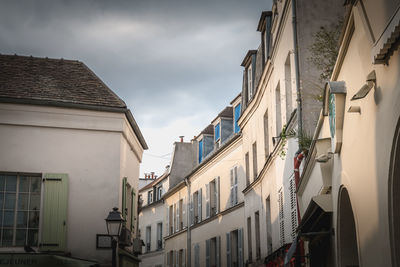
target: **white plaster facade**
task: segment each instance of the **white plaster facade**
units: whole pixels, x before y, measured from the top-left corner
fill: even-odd
[[[127,176],[127,182],[134,189],[138,187],[139,166],[143,152],[143,148],[128,121],[123,113],[107,112],[78,109],[19,104],[12,104],[0,103],[0,112],[0,171],[10,173],[32,173],[42,175],[49,173],[63,173],[68,174],[68,205],[66,227],[67,231],[66,242],[66,251],[75,257],[93,260],[102,263],[111,262],[111,250],[96,249],[96,234],[107,234],[105,219],[112,207],[122,207],[122,178]],[[24,251],[22,247],[6,247],[1,250],[14,251]],[[39,244],[40,242],[40,233],[43,229],[39,228]],[[45,185],[42,184],[42,198]],[[136,236],[136,227],[132,236]],[[41,209],[41,221],[43,209]]]

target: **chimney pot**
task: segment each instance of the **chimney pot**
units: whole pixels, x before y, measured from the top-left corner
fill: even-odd
[[[180,140],[180,142],[183,142],[184,140],[184,136],[179,136]]]

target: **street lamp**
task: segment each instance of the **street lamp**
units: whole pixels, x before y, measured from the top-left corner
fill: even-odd
[[[117,260],[116,253],[118,245],[118,240],[121,233],[122,225],[125,221],[125,220],[122,216],[121,212],[119,212],[117,207],[114,207],[112,212],[110,210],[109,214],[105,220],[107,228],[108,236],[109,234],[112,238],[112,266],[115,267],[117,266]]]

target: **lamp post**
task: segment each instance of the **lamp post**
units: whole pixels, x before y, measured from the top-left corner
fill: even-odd
[[[121,212],[119,212],[117,206],[112,209],[114,210],[109,212],[109,214],[105,220],[106,222],[107,229],[108,235],[112,237],[112,265],[113,267],[117,267],[117,256],[118,240],[121,233],[122,225],[125,221],[125,220],[122,216]]]

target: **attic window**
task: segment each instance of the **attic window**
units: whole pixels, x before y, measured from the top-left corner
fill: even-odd
[[[248,91],[248,99],[250,100],[253,96],[253,82],[252,67],[250,64],[247,70],[247,75],[248,89],[247,87]]]
[[[199,143],[199,151],[198,149],[199,153],[199,163],[201,163],[203,159],[203,140],[200,140]]]
[[[240,126],[239,128],[238,121],[240,116],[241,108],[241,104],[239,104],[235,106],[234,111],[234,132],[236,133],[240,131]]]
[[[215,124],[215,141],[218,145],[220,138],[220,124],[219,122],[216,126]]]

